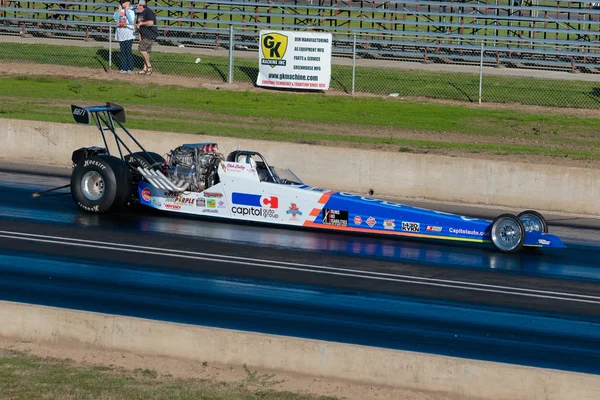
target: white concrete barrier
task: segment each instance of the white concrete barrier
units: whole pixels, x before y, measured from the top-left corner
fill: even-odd
[[[594,169],[493,161],[452,157],[388,152],[230,138],[136,130],[133,135],[150,151],[165,153],[181,144],[208,141],[218,142],[222,151],[226,153],[237,148],[260,151],[272,165],[291,168],[307,184],[345,191],[365,193],[372,189],[376,196],[411,198],[485,205],[492,205],[523,209],[529,208],[579,214],[600,215],[600,171]],[[96,128],[79,125],[8,119],[0,119],[0,160],[64,166],[69,166],[72,151],[80,147],[103,144]]]
[[[383,385],[420,391],[442,393],[462,399],[497,400],[600,400],[600,376],[480,361],[426,354],[328,342],[172,323],[9,302],[0,302],[0,335],[6,338],[50,344],[61,342],[79,346],[130,352],[145,356],[169,356],[201,362],[215,362],[249,366],[347,380],[375,385]]]

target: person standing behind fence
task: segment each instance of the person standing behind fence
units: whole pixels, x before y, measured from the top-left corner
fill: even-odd
[[[115,40],[120,43],[120,60],[121,68],[120,73],[133,73],[134,63],[132,50],[133,42],[135,38],[134,30],[135,12],[131,6],[130,0],[120,0],[119,9],[115,12],[114,17],[118,24],[115,33]]]
[[[152,75],[152,67],[149,54],[151,50],[153,42],[158,36],[158,31],[156,25],[156,17],[153,11],[147,7],[145,0],[140,0],[136,6],[136,10],[138,14],[138,21],[137,26],[139,34],[139,38],[140,42],[139,47],[140,52],[144,59],[145,64],[143,70],[138,73],[143,74]]]

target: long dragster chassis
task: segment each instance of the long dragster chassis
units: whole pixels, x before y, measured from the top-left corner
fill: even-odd
[[[308,228],[423,239],[480,243],[491,243],[498,251],[510,253],[518,251],[524,247],[550,248],[565,248],[558,236],[549,234],[546,220],[537,212],[528,210],[517,215],[503,214],[491,221],[410,206],[364,196],[308,186],[289,170],[284,170],[270,166],[262,155],[256,151],[236,150],[223,157],[215,143],[185,144],[169,152],[165,157],[146,151],[124,126],[125,110],[119,105],[108,103],[102,106],[84,107],[71,105],[72,115],[78,124],[91,124],[93,120],[100,131],[104,146],[84,148],[74,151],[72,159],[74,166],[69,187],[75,202],[83,211],[101,213],[124,208],[129,204],[136,203],[156,209],[176,213]],[[105,132],[111,132],[116,141],[111,154]],[[133,152],[127,143],[137,146],[141,151]],[[117,128],[123,130],[126,136],[117,135]]]

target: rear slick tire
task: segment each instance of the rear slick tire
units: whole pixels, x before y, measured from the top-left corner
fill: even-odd
[[[84,211],[96,213],[105,213],[111,211],[115,211],[123,208],[131,198],[132,190],[132,175],[128,166],[121,160],[115,157],[104,155],[100,155],[80,160],[72,173],[70,186],[72,197],[76,204]]]
[[[522,222],[518,217],[511,214],[502,214],[494,220],[491,227],[490,236],[492,243],[497,250],[504,253],[514,253],[519,251],[522,249],[525,239],[526,230]]]

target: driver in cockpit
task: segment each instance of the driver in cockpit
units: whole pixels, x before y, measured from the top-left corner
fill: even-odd
[[[268,181],[268,172],[266,168],[261,168],[259,169],[255,160],[249,155],[248,155],[245,160],[246,164],[248,164],[257,171],[257,174],[259,178],[259,181],[263,182],[264,181]]]

